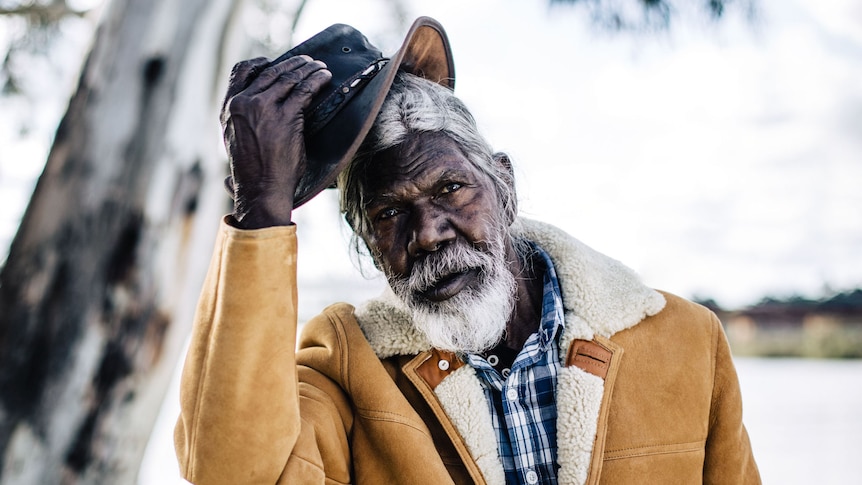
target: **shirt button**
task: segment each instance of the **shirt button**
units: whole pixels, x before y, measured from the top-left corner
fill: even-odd
[[[526,475],[526,479],[528,484],[532,485],[537,483],[538,481],[538,477],[537,473],[533,470],[529,470]]]
[[[516,389],[514,388],[509,388],[506,393],[507,400],[508,399],[512,401],[516,400],[518,397],[518,393]]]
[[[448,370],[450,365],[448,361],[444,359],[442,359],[438,361],[438,368],[443,371],[444,371]]]

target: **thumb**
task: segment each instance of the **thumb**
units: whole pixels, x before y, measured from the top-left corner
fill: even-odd
[[[228,193],[230,195],[231,199],[234,199],[235,195],[235,186],[233,178],[230,174],[224,180],[224,185],[225,189]]]

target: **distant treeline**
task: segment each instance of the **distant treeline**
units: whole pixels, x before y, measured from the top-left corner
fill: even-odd
[[[858,288],[818,299],[813,299],[802,296],[796,295],[785,298],[778,298],[770,296],[764,297],[760,302],[737,311],[760,313],[784,312],[795,313],[802,313],[815,312],[862,315],[862,289]],[[695,299],[694,300],[716,312],[725,312],[733,310],[723,308],[712,299]]]
[[[756,304],[740,309],[724,309],[711,299],[697,299],[699,303],[711,309],[718,315],[725,327],[734,353],[741,355],[829,358],[862,358],[862,289],[854,289],[818,299],[796,296],[784,298],[766,297]]]

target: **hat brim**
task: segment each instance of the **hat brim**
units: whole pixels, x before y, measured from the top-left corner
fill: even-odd
[[[299,181],[294,196],[294,208],[301,206],[326,188],[332,186],[339,174],[350,162],[370,130],[378,114],[399,69],[415,74],[453,89],[455,82],[454,64],[448,39],[441,24],[430,17],[420,17],[412,24],[401,47],[375,77],[356,95],[349,101],[335,117],[314,135],[306,137],[307,166]]]

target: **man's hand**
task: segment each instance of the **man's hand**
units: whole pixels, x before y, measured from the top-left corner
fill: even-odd
[[[290,224],[296,185],[305,168],[306,156],[303,132],[304,126],[303,112],[307,109],[313,96],[332,78],[324,63],[305,56],[296,56],[272,66],[266,58],[258,58],[238,63],[233,68],[221,115],[224,139],[230,161],[231,175],[227,182],[234,201],[234,217],[240,228],[251,229]]]

